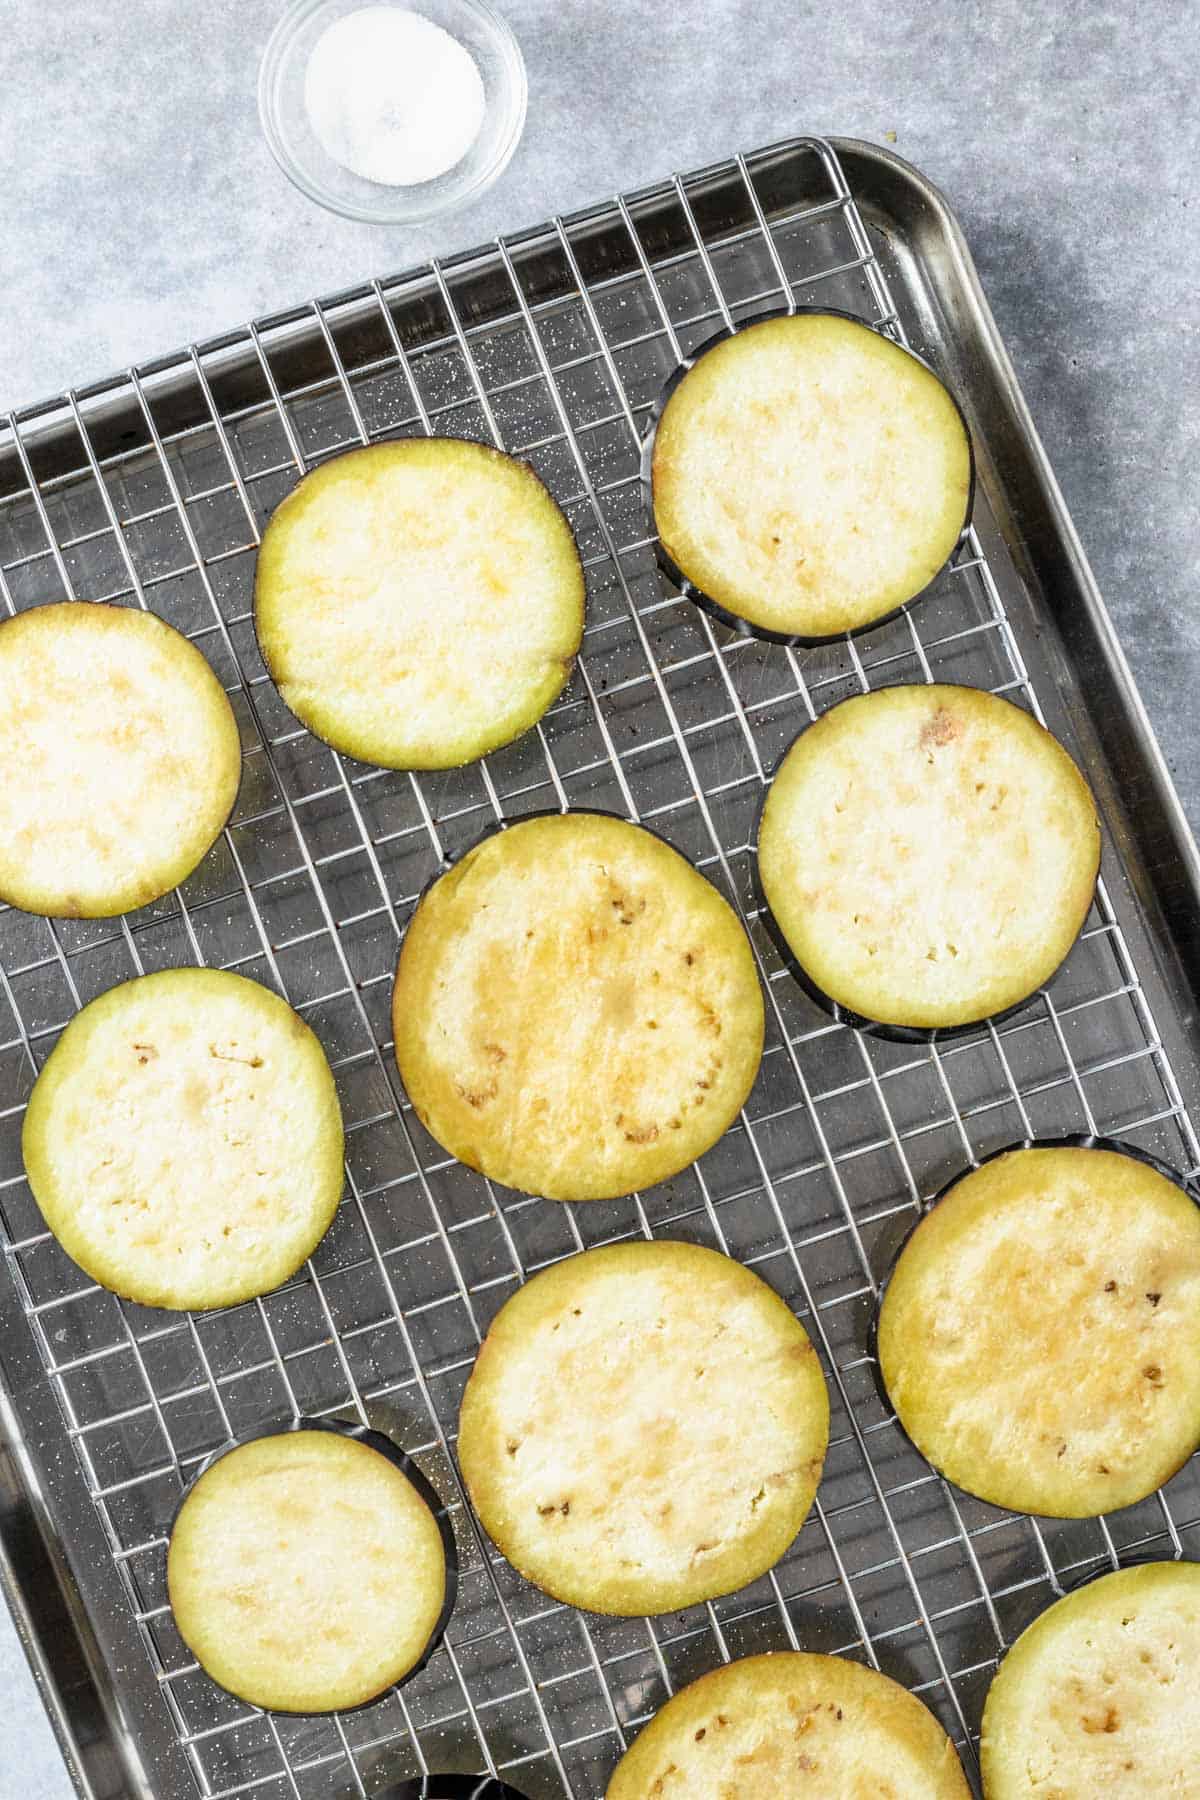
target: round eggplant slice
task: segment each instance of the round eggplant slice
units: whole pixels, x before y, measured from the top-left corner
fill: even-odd
[[[151,613],[102,603],[62,602],[26,611],[0,625],[0,898],[28,912],[58,917],[108,917],[146,905],[183,881],[199,863],[225,824],[236,798],[241,768],[239,733],[228,698],[204,657],[184,636]]]
[[[942,1727],[922,1703],[890,1678],[844,1657],[810,1653],[784,1652],[748,1657],[704,1675],[671,1698],[639,1735],[615,1768],[605,1800],[725,1800],[812,1800],[854,1795],[883,1800],[969,1800],[971,1792],[954,1749]]]
[[[1194,1795],[1200,1761],[1200,1564],[1168,1561],[1140,1564],[1098,1577],[1053,1604],[1024,1631],[1005,1657],[988,1693],[982,1721],[981,1760],[985,1800],[1026,1800],[1033,1794],[1067,1800],[1146,1800],[1146,1796]]]
[[[973,479],[970,439],[956,402],[928,367],[894,341],[850,317],[814,311],[763,319],[717,339],[673,386],[656,427],[650,462],[654,521],[666,556],[703,599],[752,630],[787,639],[816,640],[857,630],[883,619],[922,592],[950,558],[968,518]]]
[[[342,1118],[333,1077],[318,1039],[285,1002],[252,980],[227,972],[188,967],[146,975],[113,988],[80,1010],[64,1031],[35,1083],[25,1116],[22,1145],[29,1185],[49,1227],[64,1249],[95,1280],[129,1300],[170,1309],[202,1309],[231,1305],[275,1288],[303,1265],[333,1220],[342,1189]]]
[[[255,622],[264,660],[287,706],[320,738],[354,758],[392,768],[437,769],[468,763],[515,739],[534,725],[566,685],[581,642],[584,618],[584,576],[570,528],[556,502],[527,465],[473,441],[424,438],[383,443],[339,456],[305,477],[274,513],[260,549],[255,586]]]
[[[881,1303],[877,1339],[881,1378],[901,1424],[922,1454],[954,1484],[999,1507],[1057,1517],[1090,1517],[1141,1501],[1175,1473],[1200,1443],[1200,1208],[1181,1186],[1136,1156],[1109,1149],[1056,1145],[1017,1148],[993,1158],[955,1183],[918,1224],[899,1256]]]
[[[828,1437],[829,1408],[824,1376],[803,1328],[779,1296],[752,1272],[715,1251],[675,1241],[641,1241],[597,1248],[554,1265],[525,1284],[502,1306],[479,1353],[462,1404],[458,1453],[472,1501],[489,1535],[521,1574],[558,1600],[594,1612],[629,1616],[673,1611],[740,1588],[768,1571],[796,1537],[816,1493]]]
[[[442,1531],[425,1500],[394,1461],[357,1439],[334,1432],[300,1429],[256,1438],[223,1454],[197,1480],[178,1511],[166,1559],[169,1598],[180,1635],[213,1680],[240,1699],[270,1710],[304,1713],[341,1711],[365,1704],[402,1679],[422,1660],[443,1614],[447,1576]]]
[[[1067,955],[1087,917],[1099,868],[1100,840],[1096,807],[1083,777],[1057,740],[1020,708],[983,690],[937,684],[888,688],[842,701],[801,733],[774,776],[764,807],[758,842],[758,874],[774,925],[806,984],[850,1022],[924,1032],[960,1028],[1011,1010],[1047,982]]]
[[[616,1197],[674,1176],[712,1146],[737,1115],[756,1076],[763,1044],[763,1003],[749,941],[730,905],[681,856],[649,831],[611,816],[583,812],[529,818],[485,839],[428,890],[411,921],[401,950],[393,1002],[394,1041],[401,1076],[422,1124],[456,1158],[506,1186],[553,1199],[573,1201]]]

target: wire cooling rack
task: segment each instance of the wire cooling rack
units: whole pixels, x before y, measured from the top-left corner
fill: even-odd
[[[982,1700],[999,1652],[1064,1583],[1119,1556],[1197,1548],[1200,1490],[1194,1461],[1164,1493],[1107,1521],[1037,1522],[985,1506],[945,1486],[904,1441],[876,1390],[867,1337],[878,1279],[921,1202],[970,1161],[1017,1137],[1091,1130],[1126,1137],[1191,1173],[1200,1155],[1160,1033],[1167,989],[1155,987],[1138,906],[1110,842],[1098,901],[1068,965],[1021,1017],[939,1048],[884,1044],[835,1026],[796,989],[754,913],[750,840],[765,778],[798,727],[848,693],[899,680],[963,680],[1010,695],[1076,743],[1048,620],[1036,622],[983,486],[957,563],[911,614],[857,641],[802,653],[734,636],[663,587],[639,493],[639,439],[660,386],[691,345],[767,305],[825,301],[904,336],[918,318],[911,273],[887,279],[832,149],[800,139],[431,268],[290,313],[21,416],[0,432],[0,598],[11,611],[70,595],[151,607],[197,641],[229,689],[244,733],[245,771],[237,810],[219,845],[177,894],[121,921],[52,922],[0,911],[0,1197],[9,1269],[87,1490],[54,1521],[70,1549],[98,1517],[121,1588],[114,1608],[80,1556],[74,1571],[113,1659],[116,1696],[138,1715],[150,1792],[284,1800],[367,1795],[395,1777],[447,1766],[507,1773],[536,1799],[597,1800],[623,1744],[673,1689],[729,1656],[791,1646],[852,1654],[898,1678],[934,1708],[971,1765]],[[393,1067],[388,1003],[399,938],[423,885],[487,824],[571,803],[605,807],[655,826],[732,897],[746,919],[765,978],[769,1035],[761,1074],[741,1122],[693,1170],[637,1199],[568,1207],[501,1192],[444,1156],[410,1112]],[[536,1593],[490,1550],[465,1505],[452,1460],[458,1403],[481,1334],[519,1280],[579,1248],[641,1233],[678,1234],[725,1248],[774,1284],[807,1323],[829,1376],[834,1418],[825,1478],[801,1537],[768,1577],[712,1605],[647,1621],[587,1618]],[[469,769],[416,778],[349,762],[301,731],[267,679],[251,630],[255,548],[268,515],[306,467],[359,442],[426,432],[482,438],[527,457],[564,505],[579,540],[590,589],[585,651],[568,691],[526,738]],[[347,1191],[335,1225],[302,1275],[266,1299],[219,1313],[179,1316],[126,1305],[91,1284],[47,1236],[21,1175],[20,1117],[33,1077],[76,1008],[121,978],[188,961],[241,970],[283,993],[318,1031],[336,1071],[347,1125]],[[418,1677],[360,1713],[321,1719],[270,1718],[223,1695],[199,1671],[175,1631],[165,1595],[165,1537],[182,1485],[199,1460],[233,1435],[299,1414],[356,1417],[388,1428],[452,1503],[462,1558],[460,1600],[443,1645]],[[47,1466],[59,1443],[29,1447]]]

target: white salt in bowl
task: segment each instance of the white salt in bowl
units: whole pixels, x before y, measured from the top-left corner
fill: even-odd
[[[258,92],[260,117],[267,142],[282,170],[307,197],[343,216],[365,222],[405,224],[427,220],[478,197],[503,171],[516,149],[526,116],[527,86],[523,57],[509,25],[483,0],[294,0],[274,29],[261,63]],[[397,11],[414,12],[449,33],[471,54],[483,83],[484,111],[478,135],[459,161],[443,173],[407,186],[392,186],[362,178],[332,158],[314,131],[306,104],[305,85],[311,51],[333,23],[366,7],[384,4]]]

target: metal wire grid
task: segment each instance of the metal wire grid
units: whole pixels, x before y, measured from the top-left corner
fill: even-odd
[[[877,1394],[865,1335],[879,1276],[921,1201],[961,1166],[1014,1137],[1075,1129],[1115,1132],[1195,1172],[1200,1154],[1130,949],[1134,917],[1102,886],[1084,937],[1050,991],[1021,1019],[941,1048],[880,1044],[830,1024],[795,988],[760,927],[748,882],[752,822],[769,768],[799,725],[845,693],[900,679],[967,679],[1041,708],[1004,600],[1016,580],[982,500],[958,564],[914,613],[858,642],[806,654],[736,638],[662,589],[637,494],[638,439],[661,380],[698,339],[764,305],[822,297],[904,336],[904,326],[835,155],[807,139],[665,187],[307,313],[301,332],[326,363],[300,380],[280,375],[297,317],[188,354],[185,373],[205,416],[183,431],[164,430],[154,377],[130,372],[119,391],[142,446],[124,455],[97,451],[88,397],[68,396],[77,470],[40,481],[30,421],[8,421],[21,489],[0,514],[0,596],[10,609],[70,594],[153,606],[199,641],[227,683],[243,725],[247,776],[224,842],[172,899],[118,922],[53,923],[0,912],[1,1060],[11,1101],[0,1115],[0,1185],[8,1262],[124,1587],[152,1675],[201,1795],[364,1796],[397,1775],[453,1765],[507,1772],[537,1795],[599,1796],[623,1742],[672,1690],[721,1658],[786,1645],[850,1653],[903,1680],[938,1712],[967,1756],[996,1656],[1066,1579],[1136,1549],[1179,1555],[1200,1529],[1195,1463],[1161,1495],[1108,1521],[1039,1525],[955,1494],[908,1448]],[[769,1029],[762,1075],[740,1124],[688,1175],[633,1200],[571,1209],[502,1192],[446,1159],[411,1114],[392,1069],[387,1004],[397,940],[424,881],[487,823],[570,803],[604,805],[655,825],[722,886],[745,916],[766,983]],[[532,1591],[490,1550],[463,1501],[452,1458],[457,1403],[481,1333],[515,1284],[544,1263],[590,1244],[660,1231],[709,1241],[755,1267],[796,1307],[821,1350],[835,1410],[825,1480],[798,1544],[765,1580],[709,1606],[646,1622],[588,1619]],[[397,776],[342,760],[297,728],[268,682],[251,635],[248,586],[263,519],[303,468],[347,445],[417,431],[482,436],[530,458],[567,508],[589,575],[589,625],[580,670],[563,700],[520,745],[446,777]],[[302,1275],[276,1294],[222,1314],[174,1317],[122,1304],[85,1281],[45,1233],[20,1173],[19,1120],[32,1077],[77,1006],[128,974],[188,959],[251,972],[288,997],[321,1033],[337,1075],[348,1127],[347,1192],[337,1223]],[[364,1712],[321,1721],[261,1716],[213,1689],[175,1634],[164,1592],[164,1538],[181,1485],[204,1454],[252,1425],[298,1414],[349,1413],[391,1429],[452,1503],[463,1558],[459,1605],[442,1647],[419,1677]],[[481,264],[503,276],[507,304],[478,320],[464,297]],[[231,343],[262,393],[235,406],[222,399]],[[624,245],[615,269],[588,272],[597,225]]]

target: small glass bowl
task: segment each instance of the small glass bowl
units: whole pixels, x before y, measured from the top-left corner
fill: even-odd
[[[514,154],[526,114],[527,84],[523,56],[509,25],[483,0],[329,0],[294,0],[272,32],[260,68],[258,96],[262,128],[275,159],[294,184],[311,199],[343,216],[370,223],[414,223],[432,218],[477,197],[498,177]],[[342,167],[327,154],[309,124],[303,92],[310,53],[321,34],[336,20],[369,5],[381,4],[418,13],[455,36],[474,57],[484,84],[485,112],[479,135],[462,159],[439,177],[410,186],[394,187],[368,181]]]

